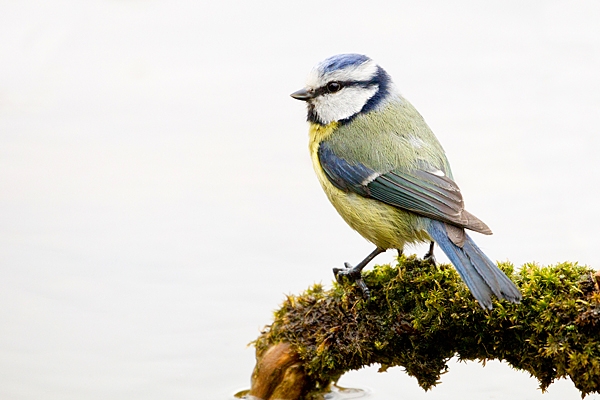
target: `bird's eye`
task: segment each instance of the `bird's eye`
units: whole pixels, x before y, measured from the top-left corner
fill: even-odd
[[[334,93],[342,89],[342,85],[340,82],[332,81],[334,82],[329,82],[327,85],[327,89],[329,93]]]

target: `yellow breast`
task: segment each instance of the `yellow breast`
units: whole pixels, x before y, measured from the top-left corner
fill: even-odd
[[[342,191],[333,185],[325,175],[318,156],[318,150],[321,142],[328,139],[335,131],[339,124],[335,121],[325,126],[311,123],[309,133],[309,148],[314,169],[320,183],[328,198],[338,212],[347,223],[369,241],[381,248],[387,249],[391,248],[402,249],[405,244],[430,240],[419,217],[413,213],[407,212],[373,199],[366,198],[355,193]]]

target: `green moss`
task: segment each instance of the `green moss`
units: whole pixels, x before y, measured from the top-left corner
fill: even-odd
[[[433,265],[413,257],[401,257],[396,266],[382,265],[364,273],[364,278],[371,291],[371,299],[365,302],[355,287],[335,285],[330,291],[316,284],[301,295],[290,295],[275,314],[275,320],[255,342],[258,353],[279,341],[290,343],[300,356],[311,383],[310,392],[320,392],[347,371],[378,363],[384,370],[392,366],[402,366],[426,390],[439,383],[440,376],[447,368],[447,361],[455,355],[464,360],[504,360],[517,369],[526,370],[539,381],[543,391],[557,378],[569,377],[583,395],[600,391],[600,300],[590,268],[572,263],[563,263],[548,268],[526,263],[516,275],[511,263],[499,263],[500,267],[518,284],[524,296],[520,305],[495,301],[493,311],[483,310],[472,297],[451,265]]]

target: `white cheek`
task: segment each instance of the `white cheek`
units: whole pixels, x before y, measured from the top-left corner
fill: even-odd
[[[336,93],[323,95],[315,98],[313,102],[317,115],[323,124],[327,124],[334,121],[338,121],[349,117],[357,113],[362,109],[369,99],[373,97],[378,90],[377,86],[367,88],[359,87],[347,87]]]

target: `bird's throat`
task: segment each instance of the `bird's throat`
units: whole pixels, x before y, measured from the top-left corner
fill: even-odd
[[[327,140],[339,125],[339,123],[335,121],[326,125],[322,125],[317,123],[310,123],[309,132],[309,148],[312,154],[317,152],[319,144],[323,141]]]

